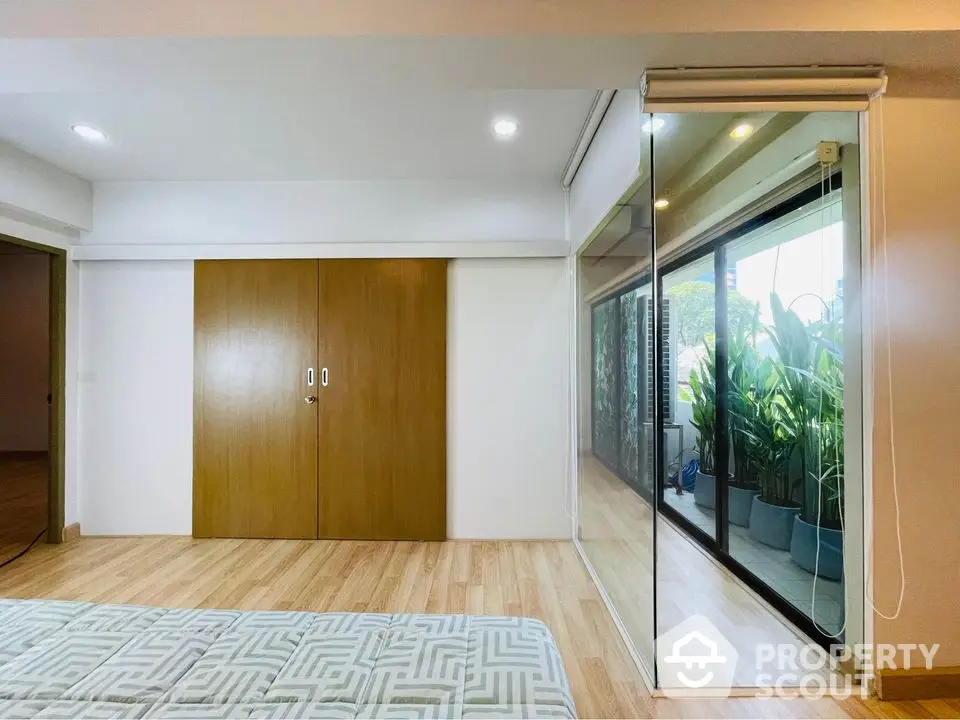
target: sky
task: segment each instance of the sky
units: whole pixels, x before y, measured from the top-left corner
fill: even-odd
[[[769,296],[771,291],[776,291],[785,307],[791,307],[805,323],[821,319],[824,309],[821,299],[829,305],[836,299],[838,288],[843,277],[843,222],[837,222],[823,228],[747,257],[736,262],[736,288],[742,295],[760,304],[760,322],[766,324],[773,324]],[[802,296],[812,294],[820,297]]]

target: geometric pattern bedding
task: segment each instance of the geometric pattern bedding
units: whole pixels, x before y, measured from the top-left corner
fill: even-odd
[[[574,718],[575,711],[559,652],[549,631],[542,622],[529,618],[444,615],[328,613],[176,609],[40,600],[0,600],[0,718],[496,718]]]

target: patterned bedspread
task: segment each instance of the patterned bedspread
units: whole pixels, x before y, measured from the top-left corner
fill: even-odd
[[[422,718],[573,718],[575,712],[561,658],[550,632],[541,621],[526,618],[447,615],[408,615],[167,609],[42,600],[0,600],[0,718]]]

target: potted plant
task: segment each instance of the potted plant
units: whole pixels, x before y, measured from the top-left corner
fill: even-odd
[[[716,408],[715,365],[713,351],[705,341],[706,355],[701,361],[699,369],[691,369],[689,381],[692,399],[692,416],[691,423],[698,433],[696,442],[699,466],[694,487],[694,503],[708,509],[714,508],[716,502],[715,452]]]
[[[796,369],[810,381],[811,394],[808,405],[808,423],[806,431],[806,454],[813,462],[809,463],[804,478],[803,509],[795,520],[790,547],[791,557],[798,566],[823,578],[840,580],[843,573],[843,530],[844,472],[843,359],[837,343],[841,332],[838,324],[829,323],[815,335],[816,347],[813,370]]]
[[[793,477],[792,466],[799,435],[796,419],[792,416],[781,392],[780,376],[776,367],[777,363],[768,357],[758,364],[749,396],[749,422],[740,431],[746,439],[746,453],[751,466],[757,474],[760,488],[751,506],[749,529],[751,536],[767,545],[785,550],[789,548],[794,518],[799,511],[799,505],[794,498],[800,482]]]
[[[771,293],[770,300],[774,324],[766,329],[778,359],[766,358],[758,367],[751,427],[747,434],[751,456],[759,469],[761,489],[751,508],[750,533],[756,539],[770,546],[785,550],[789,549],[796,515],[800,509],[798,498],[806,472],[805,456],[806,430],[808,417],[809,381],[803,371],[810,366],[812,342],[806,326],[792,310],[785,309],[776,293]]]
[[[744,527],[748,527],[753,501],[759,489],[759,474],[756,464],[752,462],[747,451],[748,438],[745,432],[751,427],[752,415],[750,411],[751,393],[759,358],[756,348],[756,336],[758,327],[759,305],[752,305],[748,311],[741,314],[729,342],[728,379],[729,431],[735,472],[728,482],[728,519],[730,523]]]

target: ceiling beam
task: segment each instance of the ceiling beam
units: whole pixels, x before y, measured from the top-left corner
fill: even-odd
[[[621,36],[646,34],[781,31],[935,31],[960,29],[960,6],[955,2],[904,2],[900,0],[814,0],[774,3],[763,0],[726,0],[717,3],[698,0],[589,0],[483,0],[270,0],[48,0],[6,0],[0,4],[0,26],[4,37],[78,37],[359,36],[598,35]]]

